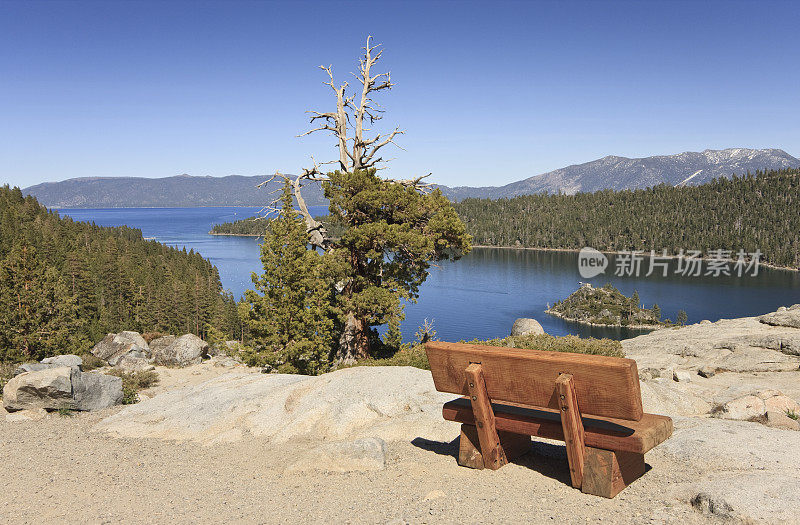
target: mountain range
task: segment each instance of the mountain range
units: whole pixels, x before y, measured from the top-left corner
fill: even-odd
[[[675,185],[700,185],[720,176],[730,178],[733,174],[741,175],[758,170],[791,168],[800,167],[800,160],[779,149],[759,149],[732,148],[721,150],[707,150],[700,152],[688,152],[672,155],[663,155],[640,158],[630,158],[615,156],[608,156],[586,163],[573,165],[498,187],[463,187],[441,188],[452,201],[460,201],[467,198],[483,198],[498,199],[538,193],[555,193],[574,194],[580,192],[593,192],[605,189],[621,190],[626,189],[642,189],[660,184]]]
[[[53,208],[103,208],[126,207],[189,207],[212,206],[261,206],[269,199],[271,190],[280,189],[280,183],[274,182],[260,189],[256,187],[268,179],[266,175],[247,176],[233,175],[221,177],[179,175],[165,178],[113,177],[74,178],[63,181],[43,183],[23,189],[23,193],[33,195],[45,206]],[[303,194],[308,205],[326,204],[319,183],[310,183]]]
[[[674,185],[699,185],[718,177],[728,177],[766,169],[800,168],[800,160],[779,149],[731,148],[637,158],[609,156],[589,162],[569,166],[502,186],[474,187],[455,187],[439,186],[447,197],[454,201],[470,198],[505,198],[542,192],[571,194],[609,189],[638,189],[663,184]],[[220,177],[180,175],[163,178],[112,177],[76,178],[58,182],[44,183],[26,188],[22,192],[35,196],[45,206],[57,208],[152,207],[247,206],[264,205],[270,191],[279,187],[277,181],[262,190],[255,187],[268,177],[262,175],[252,176],[235,175]],[[304,197],[309,205],[327,204],[318,183],[307,186]]]

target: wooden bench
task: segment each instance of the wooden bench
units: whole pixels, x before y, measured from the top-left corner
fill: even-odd
[[[458,464],[469,467],[496,469],[530,450],[532,436],[565,441],[572,486],[590,494],[612,498],[645,472],[644,453],[668,438],[672,432],[672,421],[669,417],[643,413],[636,361],[621,358],[428,341],[425,346],[436,390],[467,396],[444,404],[443,416],[447,420],[461,423]]]

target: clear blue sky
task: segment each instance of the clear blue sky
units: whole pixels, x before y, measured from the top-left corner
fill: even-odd
[[[330,108],[333,101],[318,64],[332,64],[340,80],[353,70],[367,33],[385,45],[383,66],[391,70],[397,87],[381,99],[388,109],[386,120],[407,130],[389,171],[395,176],[434,172],[433,180],[447,185],[496,185],[608,155],[643,156],[730,147],[777,147],[800,156],[800,2],[409,2],[49,2],[0,2],[0,182],[23,186],[81,176],[257,175],[274,171],[297,172],[312,153],[319,160],[335,156],[329,137],[294,138],[308,128],[304,110]]]

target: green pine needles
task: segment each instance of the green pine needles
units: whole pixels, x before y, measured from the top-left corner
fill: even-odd
[[[326,197],[330,200],[330,216],[343,226],[341,236],[332,240],[328,250],[322,253],[308,247],[306,224],[293,208],[291,182],[285,183],[280,217],[268,221],[261,250],[264,274],[253,276],[255,290],[248,290],[240,307],[240,315],[247,328],[249,347],[242,353],[248,363],[283,372],[314,374],[324,372],[332,366],[367,358],[389,356],[403,347],[399,324],[403,317],[403,301],[416,301],[432,261],[455,259],[470,250],[470,237],[449,202],[438,190],[428,194],[379,178],[373,168],[352,173],[334,172],[323,185]],[[388,324],[388,331],[383,341],[379,340],[375,326]]]
[[[0,363],[39,360],[49,355],[84,352],[107,333],[125,330],[204,334],[204,327],[214,326],[229,337],[239,336],[236,304],[231,295],[223,291],[217,270],[209,261],[193,251],[188,252],[143,239],[140,230],[126,227],[100,227],[90,223],[73,221],[43,207],[32,196],[23,196],[20,189],[0,185]]]
[[[240,314],[248,329],[250,345],[242,352],[249,365],[269,367],[283,373],[319,374],[327,370],[334,348],[336,325],[332,302],[334,289],[328,256],[308,248],[308,237],[305,224],[293,208],[290,183],[286,183],[283,190],[282,211],[279,217],[268,221],[261,250],[264,273],[260,275],[251,274],[255,289],[246,291],[244,300],[240,305]]]

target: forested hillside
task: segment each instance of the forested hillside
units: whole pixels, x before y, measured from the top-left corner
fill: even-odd
[[[800,168],[765,172],[728,179],[720,178],[699,186],[676,187],[660,185],[645,190],[603,191],[570,195],[530,195],[500,200],[468,199],[454,205],[477,245],[514,246],[561,249],[578,249],[587,246],[606,251],[666,249],[673,254],[682,248],[702,250],[725,249],[763,252],[762,261],[781,266],[800,268]]]
[[[730,178],[720,178],[699,186],[677,187],[662,185],[642,190],[604,191],[566,195],[537,194],[497,200],[467,199],[454,205],[477,245],[531,247],[557,249],[579,249],[587,246],[606,251],[666,249],[673,254],[681,249],[706,251],[715,249],[763,251],[762,261],[781,266],[800,268],[800,169],[788,169]],[[245,220],[215,226],[213,232],[219,234],[263,235],[264,221]]]
[[[126,330],[203,334],[209,324],[232,336],[237,324],[235,303],[232,296],[223,292],[217,269],[197,253],[171,248],[157,242],[143,240],[141,230],[124,227],[107,228],[64,218],[40,205],[34,197],[24,197],[18,188],[10,189],[7,185],[0,188],[0,361],[40,359],[48,354],[78,352],[108,333]]]

